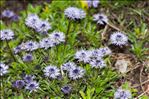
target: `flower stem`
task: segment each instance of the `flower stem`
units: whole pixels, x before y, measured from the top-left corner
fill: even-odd
[[[0,82],[1,86],[0,84],[1,92],[0,90],[1,94],[0,92],[1,96],[1,99],[5,99],[4,95],[5,96],[4,86],[3,81],[4,83],[3,77],[1,77],[1,84]]]
[[[16,59],[14,55],[12,50],[11,49],[9,45],[9,43],[6,39],[6,43],[10,53],[14,61],[16,62]]]
[[[66,33],[66,38],[65,45],[66,45],[68,38],[69,33],[71,25],[71,21],[68,22],[68,27]]]

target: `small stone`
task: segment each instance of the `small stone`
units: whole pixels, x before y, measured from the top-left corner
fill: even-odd
[[[117,60],[115,64],[115,66],[118,70],[120,73],[126,73],[128,69],[128,66],[131,64],[130,61],[123,59],[119,60]]]

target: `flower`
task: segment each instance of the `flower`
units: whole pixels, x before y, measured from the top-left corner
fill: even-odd
[[[70,86],[66,85],[62,87],[61,90],[64,94],[69,94],[72,90],[72,88]]]
[[[51,47],[55,46],[55,44],[53,40],[52,41],[49,37],[47,38],[43,38],[39,43],[40,48],[49,49],[47,48]]]
[[[124,45],[126,45],[128,41],[128,37],[124,34],[120,32],[114,32],[110,37],[110,42],[115,45],[119,46]]]
[[[83,61],[84,63],[88,63],[90,61],[91,55],[90,51],[82,50],[78,51],[77,51],[75,55],[75,59],[78,59],[78,61]]]
[[[79,67],[76,67],[72,69],[69,71],[69,77],[73,79],[74,80],[80,78],[82,78],[84,76],[85,70],[83,68]]]
[[[8,66],[2,63],[0,63],[0,76],[2,76],[7,73],[8,73]]]
[[[32,82],[35,77],[36,76],[29,75],[25,75],[25,77],[23,78],[26,83],[28,83]]]
[[[51,30],[51,26],[47,20],[41,20],[39,21],[38,21],[35,27],[35,29],[37,32],[44,33],[48,31],[50,28]]]
[[[39,87],[39,83],[36,82],[36,81],[32,81],[26,85],[25,89],[29,90],[30,92],[30,93],[34,91],[38,91],[37,90]]]
[[[75,20],[79,20],[85,18],[86,14],[82,9],[79,9],[75,7],[69,7],[67,8],[66,8],[64,12],[65,16],[69,18],[70,19]]]
[[[48,36],[50,37],[48,38],[52,39],[55,44],[58,44],[62,42],[65,42],[65,36],[63,32],[55,32],[57,31],[54,32]]]
[[[17,81],[13,82],[12,86],[16,88],[21,89],[24,87],[25,83],[23,80],[15,80]]]
[[[100,58],[104,55],[98,50],[100,49],[94,49],[90,51],[91,55],[92,60],[93,59]]]
[[[114,97],[114,99],[130,99],[132,96],[129,90],[119,89],[115,92]]]
[[[99,59],[93,59],[95,60],[91,60],[90,63],[91,67],[94,68],[102,68],[106,66],[105,62],[103,61],[105,60]]]
[[[50,65],[44,68],[46,69],[43,70],[46,77],[53,78],[53,79],[58,78],[56,77],[60,75],[60,70],[55,66]]]
[[[108,23],[108,19],[106,15],[102,14],[97,14],[93,15],[94,20],[93,18],[93,20],[97,22],[97,24],[99,24],[104,25]]]
[[[21,52],[21,46],[18,46],[14,48],[14,53],[16,54],[20,52]]]
[[[33,60],[33,58],[32,54],[25,54],[27,55],[23,56],[23,61],[28,62]]]
[[[112,53],[110,49],[107,47],[102,48],[98,49],[99,54],[100,52],[101,57],[103,57],[107,55],[110,55]]]
[[[76,64],[73,62],[68,62],[62,65],[62,70],[70,71],[72,69],[76,67]]]
[[[99,3],[101,2],[98,0],[87,0],[87,2],[89,7],[94,6],[92,7],[97,8]]]
[[[14,12],[10,10],[5,10],[2,12],[2,16],[5,17],[10,18],[14,16]]]
[[[32,51],[38,49],[39,45],[37,42],[29,41],[27,42],[26,42],[23,49],[27,50],[28,51]]]
[[[35,29],[38,22],[40,22],[40,20],[37,14],[29,14],[25,20],[25,23],[27,26],[32,28]]]
[[[9,40],[13,39],[14,33],[13,31],[9,29],[4,29],[6,30],[1,30],[0,33],[0,39],[3,40]]]
[[[11,19],[14,21],[18,21],[20,18],[18,15],[14,15]]]

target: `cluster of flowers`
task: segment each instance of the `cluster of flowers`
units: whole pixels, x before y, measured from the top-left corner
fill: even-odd
[[[25,20],[25,24],[29,27],[32,28],[37,32],[45,34],[47,33],[50,28],[51,30],[51,26],[49,22],[47,21],[49,20],[44,20],[40,19],[38,15],[36,14],[29,14]]]
[[[82,78],[84,76],[85,72],[85,70],[81,67],[77,66],[74,62],[68,62],[66,63],[61,66],[62,70],[67,72],[70,78],[76,80],[74,79]]]
[[[4,17],[12,19],[14,21],[15,21],[19,20],[19,16],[17,15],[12,11],[7,9],[8,10],[4,10],[2,13],[2,17]]]
[[[65,36],[63,32],[55,32],[57,31],[54,32],[50,34],[49,35],[47,38],[43,38],[39,43],[34,41],[28,41],[19,45],[15,48],[14,49],[14,53],[16,54],[22,50],[29,51],[33,51],[39,48],[42,48],[47,49],[51,47],[53,47],[63,42],[65,42]]]
[[[76,80],[77,79],[82,78],[85,72],[85,70],[81,67],[77,66],[74,62],[68,62],[66,63],[61,66],[61,70],[63,71],[66,71],[68,74],[70,79]],[[60,71],[60,69],[57,68],[57,66],[50,65],[46,67],[45,68],[43,71],[46,77],[54,79],[58,78],[61,74]]]
[[[105,55],[106,56],[110,54],[111,54],[111,50],[107,47],[103,47],[105,48],[101,48],[92,50],[83,50],[77,51],[75,55],[75,59],[77,59],[77,60],[85,63],[89,63],[90,64],[92,68],[102,68],[106,66],[106,64],[103,59]]]
[[[92,50],[83,50],[77,51],[74,58],[78,60],[80,62],[82,62],[90,64],[92,68],[102,68],[106,66],[106,63],[105,63],[103,58],[106,56],[111,54],[111,50],[107,47],[103,47],[105,48],[101,48]],[[21,44],[15,48],[14,49],[15,54],[22,51],[22,50],[29,51],[33,51],[39,48],[42,48],[47,49],[51,47],[55,46],[63,42],[65,42],[65,37],[64,33],[60,32],[53,32],[53,33],[48,36],[50,37],[44,38],[39,42],[29,41]],[[43,71],[45,76],[49,78],[55,79],[62,75],[60,72],[66,71],[64,72],[68,73],[69,78],[75,80],[83,77],[85,73],[85,70],[81,67],[77,66],[74,62],[67,62],[61,66],[61,70],[56,66],[50,65],[46,67],[45,67]],[[47,33],[50,28],[51,30],[51,26],[47,20],[42,20],[35,14],[29,14],[25,21],[25,23],[28,27],[33,28],[36,32],[43,33]],[[39,88],[39,84],[35,81],[34,80],[34,76],[28,75],[27,75],[22,79],[24,80],[17,80],[13,83],[13,87],[20,89],[21,88],[26,87],[24,88],[31,91],[29,92],[35,91]],[[81,9],[79,9],[75,7],[69,7],[65,9],[64,13],[66,17],[72,20],[78,20],[82,19],[86,17],[86,12]],[[110,37],[110,42],[115,45],[121,46],[127,44],[128,40],[127,36],[124,34],[120,32],[114,32]],[[1,30],[0,32],[1,34],[0,39],[3,40],[9,40],[13,39],[14,35],[13,31],[9,29],[5,29],[7,30]],[[103,25],[108,23],[108,17],[103,14],[97,14],[93,16],[94,18],[93,20],[97,22],[97,24],[101,24]],[[124,97],[123,99],[129,98],[131,96],[130,92],[123,90],[118,90],[115,94],[115,99]],[[8,66],[2,63],[0,63],[0,75],[2,76],[8,72]],[[25,54],[27,55],[23,56],[23,61],[29,61],[33,60],[33,58],[32,54]],[[69,86],[65,86],[61,88],[62,91],[67,94],[71,91],[71,87]],[[99,1],[94,4],[95,0],[87,2],[94,6],[98,6]],[[12,12],[9,16],[11,16]]]
[[[64,13],[66,17],[72,20],[76,20],[74,21],[79,20],[80,20],[84,18],[85,18],[86,14],[82,9],[79,9],[75,7],[69,7],[65,9]],[[124,33],[120,32],[116,32],[112,33],[112,35],[110,36],[110,40],[111,44],[117,45],[118,46],[122,46],[127,44],[128,40],[128,38]],[[105,14],[99,13],[94,15],[93,16],[93,21],[96,21],[98,25],[99,24],[104,25],[108,24],[108,18]],[[94,1],[90,1],[88,2],[92,2]]]
[[[25,89],[31,91],[29,92],[36,91],[39,87],[39,83],[34,80],[35,76],[29,75],[25,75],[27,76],[23,77],[23,80],[17,80],[12,83],[12,87],[19,89],[21,89],[25,87]]]
[[[128,42],[128,38],[124,33],[120,32],[115,32],[111,34],[110,39],[110,43],[118,46],[122,46],[127,44]],[[100,13],[93,15],[94,20],[93,18],[93,20],[97,22],[97,24],[105,25],[108,24],[108,20],[107,16],[101,13]]]

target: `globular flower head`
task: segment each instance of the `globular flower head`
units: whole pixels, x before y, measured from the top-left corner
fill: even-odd
[[[92,68],[102,68],[106,66],[106,65],[104,61],[105,60],[99,59],[94,59],[90,61],[90,64]]]
[[[83,10],[75,7],[70,7],[66,8],[64,12],[65,16],[72,20],[79,20],[85,18],[86,14]]]
[[[12,20],[13,21],[17,21],[21,18],[17,15],[15,15],[11,18]]]
[[[82,50],[78,51],[77,51],[75,55],[75,59],[78,59],[78,61],[83,61],[81,62],[88,63],[90,61],[91,55],[90,51]]]
[[[40,48],[48,49],[49,48],[55,46],[55,42],[51,39],[49,37],[47,38],[43,38],[40,42],[39,44]]]
[[[130,91],[129,90],[119,89],[115,92],[114,97],[114,99],[131,99],[132,96]]]
[[[2,63],[0,63],[0,76],[2,76],[6,74],[7,72],[8,74],[8,66]]]
[[[126,45],[128,41],[128,37],[124,34],[120,32],[117,32],[113,33],[110,37],[110,42],[115,45],[119,46],[124,45]]]
[[[100,53],[99,49],[94,49],[90,51],[91,55],[91,59],[101,58],[103,56],[101,52]]]
[[[54,43],[57,44],[64,42],[65,42],[65,36],[63,32],[58,32],[54,31],[53,33],[49,35],[49,37],[52,41],[53,40]]]
[[[68,62],[62,65],[62,70],[70,71],[72,69],[76,67],[76,64],[73,62]]]
[[[99,24],[104,25],[108,23],[108,19],[106,15],[102,14],[96,14],[94,15],[93,16],[93,20],[97,22],[97,24]]]
[[[51,29],[51,27],[50,23],[46,20],[42,20],[38,21],[35,27],[35,29],[36,31],[44,34],[45,33],[50,29]]]
[[[35,77],[36,76],[30,75],[25,75],[25,77],[23,78],[26,83],[28,83],[32,82]]]
[[[21,46],[18,46],[14,48],[14,53],[16,54],[20,52],[21,52]]]
[[[72,89],[70,86],[66,85],[62,87],[61,90],[64,94],[71,94],[69,93],[73,90]]]
[[[33,58],[32,54],[25,54],[27,55],[23,56],[23,61],[28,62],[32,61],[33,59]]]
[[[30,93],[34,91],[38,91],[36,90],[39,89],[39,83],[36,82],[36,81],[32,81],[26,85],[25,89],[29,90],[30,92]]]
[[[13,82],[12,86],[15,88],[21,89],[25,86],[25,82],[22,80],[15,80],[17,81]]]
[[[44,68],[46,69],[43,70],[46,77],[53,78],[53,79],[57,78],[60,74],[60,70],[55,66],[50,65]]]
[[[72,69],[69,71],[69,77],[74,80],[78,79],[83,77],[85,73],[85,70],[81,67],[76,67]]]
[[[112,53],[110,49],[107,47],[102,48],[98,49],[99,54],[100,52],[101,57],[108,55],[110,55]]]
[[[29,41],[25,43],[26,44],[21,46],[25,47],[22,49],[25,49],[27,51],[31,51],[35,50],[39,48],[39,44],[37,42]]]
[[[92,7],[97,8],[99,3],[101,2],[98,0],[87,0],[88,6],[90,7],[94,6]]]
[[[9,29],[4,29],[6,30],[1,30],[0,33],[0,39],[3,40],[9,40],[13,39],[14,35],[14,32],[13,31]]]
[[[15,15],[13,11],[9,10],[5,10],[2,12],[2,16],[5,17],[10,18],[14,16]]]
[[[40,22],[40,20],[38,16],[39,15],[33,14],[29,14],[25,20],[25,24],[29,27],[35,29],[38,22]]]

